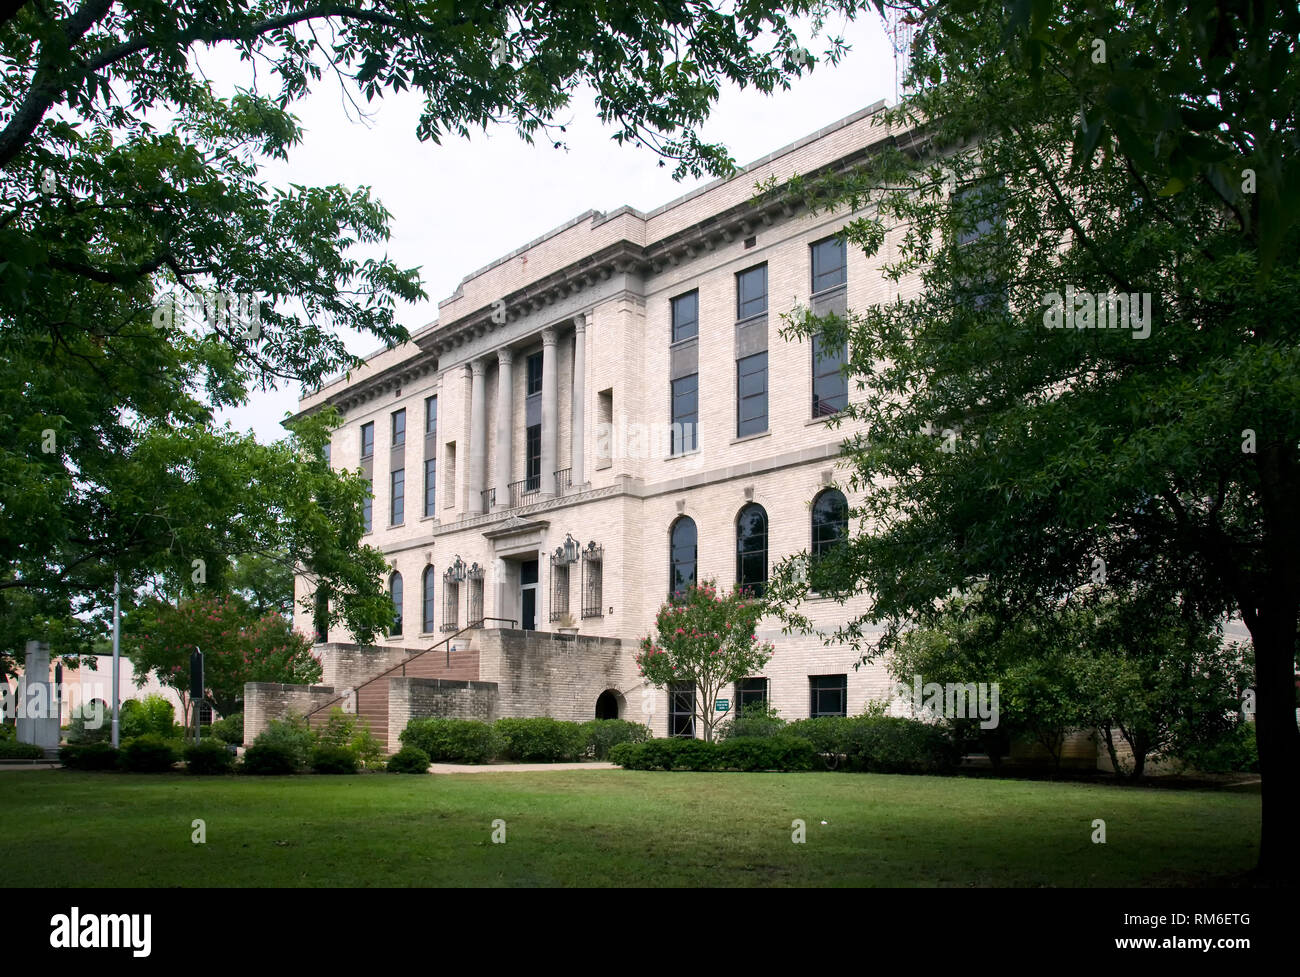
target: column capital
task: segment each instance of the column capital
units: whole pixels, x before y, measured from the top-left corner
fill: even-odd
[[[510,366],[513,361],[513,350],[506,348],[502,348],[497,350],[496,354],[498,359],[499,366]]]
[[[472,377],[476,378],[481,378],[484,374],[486,366],[486,361],[483,357],[472,361],[469,365]]]
[[[579,313],[574,318],[574,324],[575,332],[579,334],[584,333],[587,325],[587,316],[583,313]]]
[[[554,346],[557,344],[558,334],[557,329],[553,326],[542,329],[542,340],[544,346]]]

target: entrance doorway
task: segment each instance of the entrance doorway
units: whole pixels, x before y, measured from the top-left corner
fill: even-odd
[[[520,563],[521,599],[521,625],[523,630],[536,631],[539,583],[539,560],[531,560]]]
[[[613,691],[605,690],[598,698],[595,709],[595,718],[599,720],[618,719],[618,700],[616,695]]]

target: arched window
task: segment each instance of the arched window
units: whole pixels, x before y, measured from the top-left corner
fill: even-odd
[[[752,503],[743,507],[737,515],[736,529],[737,584],[755,596],[762,596],[765,591],[767,576],[767,534],[768,520],[764,507]]]
[[[395,572],[390,577],[390,591],[394,607],[395,617],[390,636],[396,636],[402,634],[402,623],[403,589],[401,573]]]
[[[434,629],[434,617],[436,600],[435,591],[436,576],[433,566],[429,564],[423,572],[422,579],[422,633],[432,633]]]
[[[315,594],[314,623],[317,643],[326,643],[328,639],[328,593],[324,586],[320,584]]]
[[[845,496],[836,489],[828,488],[817,495],[812,505],[812,553],[814,560],[820,557],[848,537],[848,506]]]
[[[697,557],[697,526],[691,518],[683,516],[674,522],[670,531],[670,595],[684,594],[688,588],[696,583]]]

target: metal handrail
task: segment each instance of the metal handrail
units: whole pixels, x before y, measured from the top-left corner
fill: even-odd
[[[375,675],[351,689],[352,692],[357,693],[366,686],[382,678],[390,672],[401,669],[404,677],[407,665],[419,658],[436,650],[441,645],[446,644],[446,665],[450,666],[450,642],[466,631],[481,627],[485,621],[509,622],[513,627],[517,619],[510,619],[495,617],[483,617],[465,626],[432,646]],[[333,699],[311,710],[304,715],[304,719],[309,721],[310,717],[342,700],[346,697],[346,693],[341,693]]]

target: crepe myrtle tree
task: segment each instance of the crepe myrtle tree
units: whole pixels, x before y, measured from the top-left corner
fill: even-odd
[[[654,687],[668,688],[671,683],[691,683],[697,691],[694,715],[700,720],[706,741],[712,741],[715,727],[731,710],[717,713],[712,706],[723,688],[761,671],[776,651],[771,643],[759,641],[755,628],[763,612],[763,604],[739,587],[727,592],[719,592],[713,583],[705,580],[666,602],[656,615],[656,634],[642,638],[640,653],[634,656],[640,672]]]

